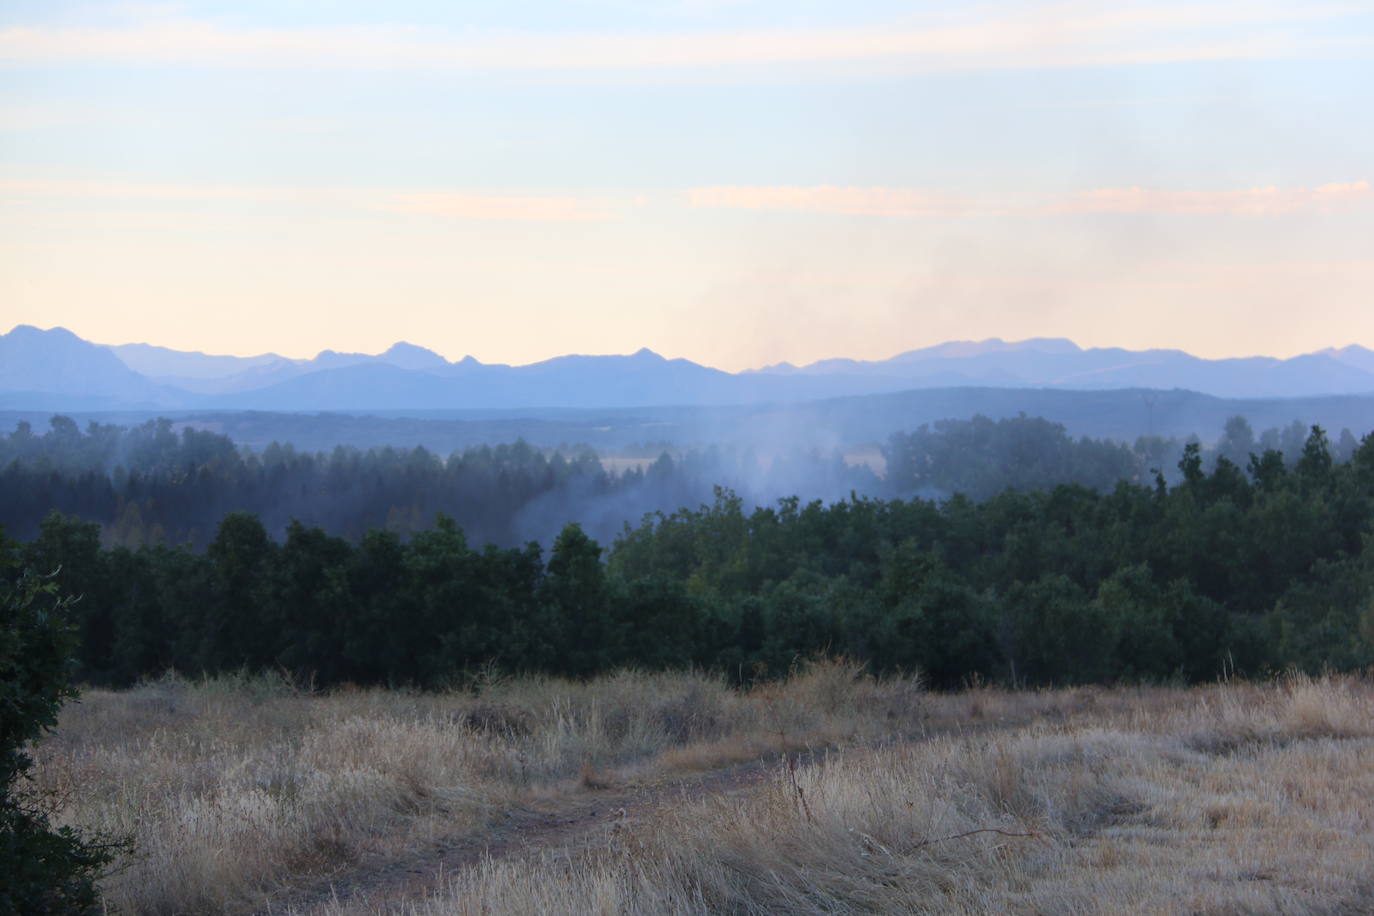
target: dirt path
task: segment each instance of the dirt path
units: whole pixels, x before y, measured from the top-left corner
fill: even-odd
[[[325,912],[331,906],[359,912],[393,911],[407,900],[421,899],[439,888],[447,875],[476,865],[485,858],[527,857],[550,853],[569,854],[607,842],[610,833],[620,825],[648,819],[669,807],[710,797],[726,797],[748,791],[785,766],[809,767],[837,749],[831,748],[774,755],[689,777],[651,779],[624,785],[590,788],[506,809],[481,830],[437,838],[422,849],[392,861],[367,863],[307,888],[279,896],[254,916],[308,916]],[[1025,721],[1001,719],[989,722],[943,724],[925,728],[918,734],[890,737],[861,745],[865,749],[929,739],[938,735],[966,735],[1022,725]]]
[[[624,824],[648,818],[667,807],[704,798],[735,795],[757,785],[786,763],[779,755],[691,777],[601,788],[588,788],[576,793],[507,809],[481,831],[438,838],[419,851],[398,860],[362,867],[271,903],[258,916],[290,914],[297,916],[320,912],[332,905],[351,905],[365,911],[384,908],[390,910],[407,899],[419,898],[437,889],[446,875],[475,865],[487,857],[529,856],[552,852],[574,852],[606,841],[610,833]],[[810,765],[816,754],[790,755],[796,765]]]

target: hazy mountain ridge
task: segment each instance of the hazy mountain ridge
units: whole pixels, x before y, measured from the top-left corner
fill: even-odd
[[[92,410],[98,405],[142,407],[176,406],[183,402],[180,392],[166,387],[131,369],[114,354],[62,328],[47,330],[21,325],[0,338],[0,402],[10,406],[41,406],[45,409],[72,403]]]
[[[903,353],[883,361],[825,360],[802,367],[783,364],[767,367],[757,372],[790,377],[841,373],[913,382],[924,388],[934,380],[950,385],[951,374],[961,375],[969,384],[1082,389],[1181,388],[1224,397],[1302,397],[1335,394],[1360,394],[1374,391],[1374,352],[1355,345],[1282,359],[1264,356],[1207,360],[1176,349],[1129,350],[1121,348],[1081,348],[1066,339],[1034,339],[1010,343],[995,338],[978,342],[954,342]]]
[[[198,351],[182,351],[146,343],[131,343],[118,345],[98,345],[111,352],[130,369],[149,377],[172,377],[194,379],[207,379],[228,377],[251,369],[283,363],[294,364],[300,363],[272,352],[249,357],[208,354]]]
[[[1287,398],[1374,393],[1374,351],[1354,345],[1284,359],[1261,357],[1209,360],[1170,349],[1081,348],[1067,339],[957,341],[905,352],[881,362],[834,358],[799,367],[784,363],[734,374],[679,358],[670,360],[645,348],[631,355],[565,355],[523,366],[484,364],[470,356],[452,363],[430,349],[401,341],[378,355],[323,350],[311,360],[294,360],[270,353],[248,358],[191,353],[145,344],[97,345],[59,327],[47,331],[21,325],[0,338],[0,404],[10,409],[113,409],[153,407],[232,410],[390,410],[572,408],[785,403],[921,389],[961,387],[1062,389],[1066,390],[1183,389],[1226,398]]]
[[[315,372],[365,364],[387,364],[410,370],[443,371],[452,365],[436,352],[405,342],[398,342],[381,354],[343,353],[327,349],[320,351],[313,359],[291,359],[272,352],[250,357],[207,354],[199,351],[180,351],[144,343],[116,345],[98,345],[110,351],[131,369],[159,383],[194,393],[212,395],[252,391]]]

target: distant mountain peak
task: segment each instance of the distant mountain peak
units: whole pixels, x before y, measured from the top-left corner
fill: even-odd
[[[426,371],[447,368],[450,364],[442,356],[426,348],[403,341],[398,341],[381,354],[374,354],[339,352],[331,349],[322,350],[309,362],[317,369],[331,369],[366,363],[382,363],[406,369]]]
[[[1358,344],[1350,344],[1343,347],[1328,347],[1306,355],[1323,355],[1339,357],[1354,355],[1374,355],[1374,351],[1371,350]]]
[[[11,329],[10,335],[16,335],[16,339],[43,337],[54,340],[61,340],[69,342],[82,340],[78,335],[61,326],[57,326],[47,329],[43,329],[33,325],[20,324]]]
[[[1308,355],[1324,357],[1343,364],[1356,367],[1368,372],[1374,372],[1374,351],[1357,344],[1352,344],[1339,348],[1327,348]]]
[[[44,393],[55,396],[63,395],[90,404],[142,403],[146,405],[158,402],[164,393],[145,377],[131,370],[109,350],[85,340],[65,328],[42,329],[31,325],[18,325],[8,334],[0,336],[0,392]]]
[[[766,374],[781,375],[794,374],[798,371],[798,367],[793,363],[786,361],[782,361],[777,363],[765,365],[756,369],[747,369],[741,374]]]
[[[409,369],[425,369],[440,368],[449,365],[448,361],[438,354],[427,348],[403,341],[397,341],[376,359]]]
[[[1013,348],[1024,349],[1036,349],[1042,352],[1055,353],[1080,353],[1083,349],[1072,340],[1067,338],[1032,338],[1007,345]]]
[[[1052,354],[1070,354],[1083,352],[1077,344],[1066,338],[1033,338],[1008,342],[997,336],[978,341],[951,341],[929,347],[908,351],[897,356],[892,360],[902,360],[936,358],[955,359],[982,356],[987,354],[1031,351]]]

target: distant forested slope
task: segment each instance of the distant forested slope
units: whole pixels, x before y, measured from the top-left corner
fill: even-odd
[[[1132,444],[1070,436],[1062,426],[1039,418],[944,420],[890,437],[881,450],[886,472],[880,477],[867,465],[848,465],[839,452],[794,450],[762,458],[740,447],[657,454],[655,459],[609,472],[591,449],[537,449],[525,443],[471,447],[443,457],[423,448],[339,448],[314,454],[276,443],[259,450],[242,449],[224,435],[159,419],[128,427],[90,422],[83,431],[72,419],[56,415],[41,435],[24,422],[0,439],[0,518],[14,537],[33,538],[44,515],[53,510],[101,524],[104,544],[135,547],[163,543],[205,548],[221,518],[231,512],[253,512],[278,540],[295,520],[356,542],[369,530],[385,529],[405,536],[430,526],[438,512],[453,518],[474,542],[513,546],[535,539],[547,545],[567,522],[578,522],[591,536],[608,541],[645,514],[710,503],[715,486],[729,486],[749,505],[769,505],[786,496],[834,501],[851,495],[879,497],[966,495],[981,501],[1010,488],[1025,490],[1074,483],[1105,491],[1121,480],[1147,483],[1160,468],[1171,478],[1185,443],[1180,440],[1142,437]],[[1255,435],[1243,418],[1232,418],[1207,461],[1219,454],[1244,467],[1251,452],[1281,451],[1289,462],[1296,460],[1308,433],[1301,423]],[[1342,463],[1356,450],[1355,438],[1345,429],[1333,445],[1333,458]]]
[[[1245,416],[1255,429],[1284,428],[1299,420],[1304,430],[1315,423],[1333,431],[1374,429],[1374,395],[1352,395],[1296,398],[1226,399],[1184,390],[1073,391],[1049,389],[964,387],[927,389],[791,403],[726,406],[659,406],[639,408],[557,409],[553,408],[408,410],[299,413],[264,411],[149,411],[68,413],[84,428],[88,423],[134,425],[166,415],[179,427],[185,425],[228,435],[236,444],[260,450],[275,441],[303,451],[331,451],[335,446],[412,448],[419,444],[441,456],[472,447],[524,441],[545,449],[580,444],[602,451],[639,450],[654,442],[681,450],[711,447],[753,449],[761,454],[816,449],[848,449],[885,441],[895,431],[907,431],[948,419],[1038,417],[1063,425],[1069,435],[1134,443],[1139,436],[1185,439],[1195,434],[1209,444],[1231,416]],[[25,421],[42,430],[56,408],[43,412],[0,409],[0,431]]]

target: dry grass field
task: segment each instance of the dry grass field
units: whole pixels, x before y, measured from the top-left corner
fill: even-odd
[[[103,884],[110,909],[131,913],[888,913],[1374,913],[1374,685],[1364,680],[1290,678],[1263,684],[1013,692],[980,687],[956,694],[926,694],[913,680],[875,680],[847,663],[821,661],[777,683],[737,692],[709,675],[623,673],[582,684],[546,679],[489,679],[443,695],[355,689],[312,695],[270,678],[189,682],[170,677],[126,692],[91,691],[65,711],[57,736],[39,746],[36,788],[54,801],[59,822],[132,834],[137,849]]]

